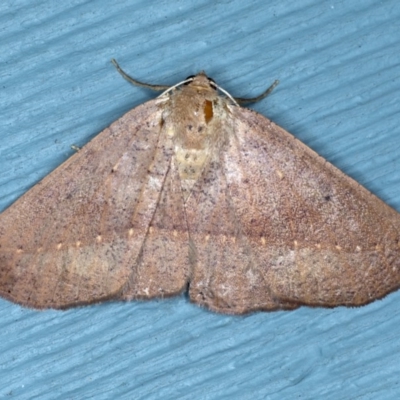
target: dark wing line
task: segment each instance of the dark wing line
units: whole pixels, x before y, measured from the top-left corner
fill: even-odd
[[[124,300],[160,298],[172,296],[180,293],[186,289],[191,272],[191,266],[189,251],[189,240],[188,224],[184,207],[183,195],[180,183],[178,170],[175,164],[176,159],[171,157],[168,170],[164,180],[162,190],[160,190],[156,208],[148,227],[147,233],[137,258],[130,261],[132,272],[129,279],[117,298]]]

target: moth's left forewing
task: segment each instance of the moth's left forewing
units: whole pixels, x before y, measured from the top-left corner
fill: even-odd
[[[154,297],[174,294],[186,286],[188,263],[179,258],[179,250],[189,247],[183,239],[172,252],[177,257],[167,257],[176,240],[185,235],[185,226],[181,231],[179,223],[173,229],[174,221],[181,220],[182,200],[176,193],[170,168],[173,149],[170,139],[163,133],[162,120],[163,110],[157,101],[151,101],[132,110],[111,125],[0,215],[0,295],[20,304],[36,308],[64,308],[116,298]],[[170,278],[162,280],[163,274]]]

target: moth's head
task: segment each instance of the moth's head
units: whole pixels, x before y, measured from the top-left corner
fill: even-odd
[[[214,80],[213,79],[208,77],[204,71],[202,71],[195,75],[190,76],[184,81],[186,81],[186,85],[198,89],[207,90],[214,89],[212,90],[217,90],[217,86]]]

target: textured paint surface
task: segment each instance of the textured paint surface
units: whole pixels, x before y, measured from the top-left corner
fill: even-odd
[[[130,87],[116,73],[109,60],[115,56],[131,74],[144,81],[174,83],[203,69],[228,91],[243,96],[256,95],[276,78],[282,82],[268,99],[252,107],[280,125],[396,209],[400,210],[398,119],[399,89],[397,44],[399,40],[400,9],[397,1],[352,3],[339,1],[263,2],[183,2],[178,5],[165,1],[153,6],[147,2],[72,1],[67,3],[44,1],[5,1],[0,3],[2,28],[0,45],[4,62],[1,67],[0,194],[2,211],[72,155],[71,144],[82,146],[130,109],[152,98],[153,94]],[[124,398],[168,399],[223,398],[281,399],[286,398],[398,398],[400,337],[399,293],[395,292],[384,299],[361,308],[311,309],[306,307],[290,312],[260,313],[244,317],[233,317],[210,313],[192,305],[183,297],[162,301],[108,304],[59,312],[55,311],[35,312],[0,300],[1,333],[0,338],[0,394],[6,398]]]
[[[400,214],[388,206],[275,124],[259,114],[241,107],[219,94],[206,74],[200,73],[190,82],[134,109],[115,122],[0,215],[0,296],[33,308],[66,308],[113,299],[132,300],[170,297],[188,290],[191,301],[222,313],[239,314],[260,310],[294,309],[302,305],[323,306],[362,305],[384,296],[400,286]]]

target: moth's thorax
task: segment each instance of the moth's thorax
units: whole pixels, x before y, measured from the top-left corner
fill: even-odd
[[[175,157],[181,181],[192,181],[187,185],[191,186],[198,178],[211,157],[216,145],[224,135],[221,126],[226,118],[228,111],[226,99],[218,95],[217,91],[213,88],[205,75],[197,75],[191,83],[178,89],[172,93],[166,103],[163,118],[164,127],[167,135],[171,137],[174,143]]]

